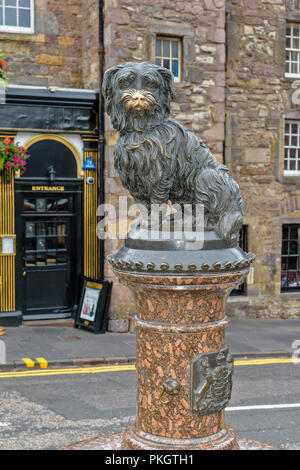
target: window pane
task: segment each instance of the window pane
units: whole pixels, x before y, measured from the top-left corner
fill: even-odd
[[[0,7],[0,25],[3,25],[3,7]]]
[[[17,26],[17,16],[16,14],[17,10],[13,8],[6,8],[5,11],[5,25],[10,26]]]
[[[19,10],[19,26],[22,27],[28,27],[28,29],[31,25],[30,16],[30,10],[20,9]]]
[[[31,251],[35,250],[35,238],[25,238],[25,250],[27,251]]]
[[[299,27],[297,26],[293,26],[293,36],[299,37]]]
[[[156,58],[156,62],[155,60],[156,65],[161,66],[161,59],[160,58]]]
[[[172,71],[174,75],[174,77],[178,77],[179,75],[179,73],[178,60],[176,60],[174,61],[173,59],[172,64]]]
[[[30,0],[19,0],[19,7],[23,7],[30,8]]]
[[[178,45],[178,41],[172,41],[172,57],[174,58],[178,58],[179,50]]]
[[[36,209],[35,200],[33,199],[24,199],[24,211],[35,211]]]
[[[46,212],[46,199],[36,199],[36,208],[37,212]]]
[[[297,268],[297,257],[289,257],[288,260],[288,269],[291,270],[296,270]]]
[[[163,40],[163,56],[166,57],[170,57],[170,41],[168,40]]]
[[[299,49],[299,38],[294,38],[293,41],[293,48],[295,49]]]
[[[164,59],[163,64],[164,67],[168,69],[170,69],[170,60],[168,59]]]
[[[159,39],[157,39],[156,42],[156,56],[159,57],[161,56],[161,45],[162,41]]]
[[[68,198],[62,198],[57,201],[57,210],[60,211],[71,211],[71,200]]]
[[[294,225],[292,225],[290,229],[290,239],[298,239],[298,226]]]
[[[7,6],[16,6],[16,0],[5,0],[6,7]]]
[[[286,29],[286,33],[289,37],[291,34],[291,27],[289,26],[288,25]]]
[[[290,244],[290,253],[288,254],[298,254],[298,241],[291,241]]]
[[[292,134],[297,134],[298,128],[298,124],[292,124]]]
[[[48,199],[47,202],[47,211],[49,212],[56,211],[56,200],[54,199]]]

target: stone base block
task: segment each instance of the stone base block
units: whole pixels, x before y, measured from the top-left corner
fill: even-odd
[[[122,450],[122,443],[124,436],[123,432],[122,433],[114,434],[102,436],[92,439],[84,441],[63,448],[60,450]],[[233,450],[281,450],[280,448],[276,447],[257,441],[236,437],[236,445]],[[174,449],[174,447],[170,447],[167,449]],[[180,450],[190,450],[185,448]]]
[[[124,439],[121,446],[122,450],[184,450],[206,450],[210,449],[217,450],[232,450],[237,448],[237,441],[235,432],[229,427],[225,425],[223,429],[217,433],[206,437],[189,439],[167,438],[160,436],[151,435],[137,429],[133,423],[132,425],[127,428],[124,434]]]

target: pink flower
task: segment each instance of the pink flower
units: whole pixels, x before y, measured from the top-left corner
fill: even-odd
[[[5,165],[6,170],[7,169],[11,167],[12,163],[11,162],[7,162]]]
[[[12,182],[8,180],[7,179],[6,184],[10,185],[11,183]]]

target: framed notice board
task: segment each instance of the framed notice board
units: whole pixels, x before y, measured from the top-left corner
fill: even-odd
[[[104,334],[106,330],[107,326],[110,299],[112,284],[110,281],[97,281],[89,278],[85,278],[83,288],[74,326],[78,328],[85,328],[97,334]]]

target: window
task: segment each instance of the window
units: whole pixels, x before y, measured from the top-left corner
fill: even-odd
[[[247,252],[248,250],[248,234],[247,225],[243,225],[240,231],[239,236],[239,246],[243,251]],[[231,291],[230,296],[238,296],[238,295],[242,296],[246,295],[246,282],[243,283],[236,288]]]
[[[181,76],[181,40],[177,38],[157,37],[156,42],[156,52],[155,59],[157,65],[162,66],[168,69],[173,73],[175,81],[179,81]]]
[[[282,247],[281,270],[281,290],[283,291],[300,290],[300,271],[299,254],[300,228],[300,224],[284,224],[282,232]]]
[[[286,63],[285,70],[286,76],[300,76],[300,24],[296,25],[288,24],[286,28]]]
[[[0,0],[0,32],[25,33],[34,33],[34,0]]]
[[[285,143],[284,166],[284,173],[286,174],[290,173],[292,174],[296,172],[300,171],[300,121],[287,121],[285,124]]]

